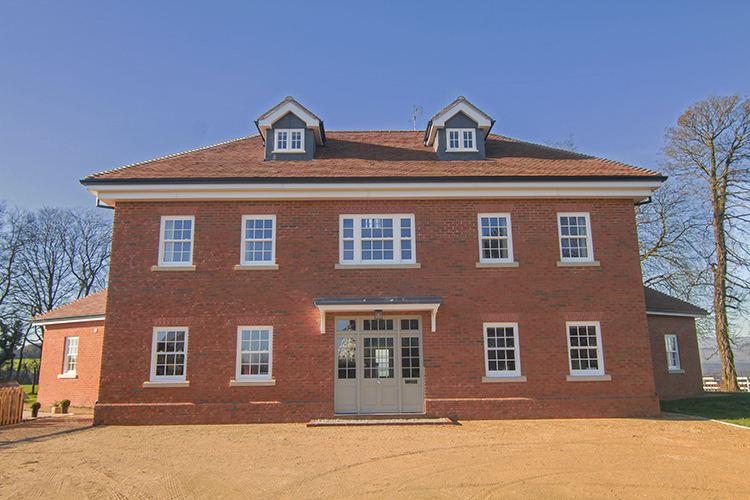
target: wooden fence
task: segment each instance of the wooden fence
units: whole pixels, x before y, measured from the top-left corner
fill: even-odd
[[[717,379],[714,377],[703,377],[703,387],[704,391],[713,392],[720,391],[721,389],[720,383],[722,379]],[[737,380],[740,391],[750,392],[750,377],[737,377]]]
[[[0,425],[5,425],[17,423],[21,421],[23,416],[24,390],[20,387],[15,387],[13,388],[0,388]]]

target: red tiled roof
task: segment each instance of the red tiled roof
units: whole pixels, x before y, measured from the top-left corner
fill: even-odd
[[[32,321],[43,321],[64,319],[100,315],[104,315],[106,310],[107,294],[107,289],[104,289],[70,303],[58,307],[52,310],[34,317]]]
[[[256,135],[182,153],[122,167],[86,177],[82,182],[127,181],[169,179],[241,179],[251,181],[255,179],[317,178],[384,178],[522,177],[612,176],[619,177],[662,178],[655,172],[621,163],[516,140],[492,134],[488,136],[486,143],[486,160],[460,161],[440,161],[432,148],[424,146],[422,131],[340,131],[327,133],[327,146],[316,148],[313,161],[264,161],[264,149],[261,137]]]
[[[667,313],[680,314],[697,317],[700,316],[707,316],[708,312],[701,308],[684,301],[644,286],[646,308],[647,312],[660,313]]]

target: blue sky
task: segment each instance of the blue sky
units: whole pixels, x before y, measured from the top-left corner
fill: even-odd
[[[411,129],[408,119],[415,103],[425,108],[416,125],[423,130],[428,119],[461,94],[497,121],[492,132],[532,142],[561,140],[572,133],[580,151],[657,170],[664,132],[691,103],[711,94],[750,94],[750,1],[516,2],[397,2],[101,1],[0,0],[0,199],[23,207],[92,205],[95,199],[77,182],[87,174],[253,134],[255,118],[290,94],[323,119],[327,130]]]

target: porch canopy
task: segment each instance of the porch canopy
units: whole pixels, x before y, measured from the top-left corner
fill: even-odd
[[[443,301],[442,297],[360,297],[358,298],[317,298],[313,299],[314,306],[320,310],[320,318],[321,334],[325,333],[326,313],[331,312],[356,312],[380,310],[384,312],[403,311],[431,311],[431,331],[436,332],[436,314]]]

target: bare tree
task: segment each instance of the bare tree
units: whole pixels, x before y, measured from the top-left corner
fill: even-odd
[[[705,269],[702,265],[700,251],[705,239],[699,222],[702,217],[695,213],[689,197],[674,180],[670,180],[656,191],[649,202],[636,207],[636,218],[639,234],[639,248],[645,285],[662,289],[685,299],[705,302],[705,297],[690,297],[703,289],[697,285],[705,280]]]
[[[92,209],[69,209],[70,223],[69,243],[65,250],[71,272],[78,284],[77,298],[83,297],[106,286],[108,268],[111,246],[111,222],[102,217],[100,213],[96,212]]]
[[[728,391],[738,391],[730,333],[729,311],[738,311],[750,287],[748,268],[750,261],[748,230],[750,226],[750,171],[747,164],[750,159],[750,100],[736,95],[727,97],[713,96],[694,104],[678,119],[677,126],[668,128],[665,137],[666,144],[663,149],[668,173],[676,178],[691,197],[691,205],[702,226],[691,244],[701,258],[704,265],[698,271],[697,285],[704,285],[712,291],[716,338],[723,371],[722,389]],[[700,238],[707,235],[708,244]]]
[[[32,219],[27,212],[20,210],[7,211],[4,201],[0,206],[0,318],[7,318],[13,315],[14,309],[13,299],[16,281],[19,270],[19,261],[23,249],[31,237],[30,224]]]

